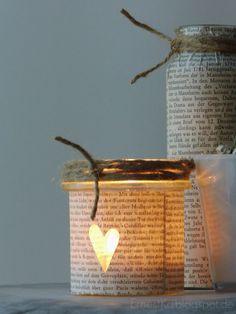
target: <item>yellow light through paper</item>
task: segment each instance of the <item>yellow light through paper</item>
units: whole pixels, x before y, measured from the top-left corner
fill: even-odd
[[[119,232],[115,229],[113,228],[108,230],[104,237],[103,233],[102,233],[101,229],[97,225],[94,224],[90,226],[89,231],[89,237],[99,262],[101,266],[103,271],[106,272],[109,267],[111,261],[118,244],[119,240]]]

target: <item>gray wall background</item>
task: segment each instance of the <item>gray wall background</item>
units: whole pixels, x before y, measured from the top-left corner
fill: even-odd
[[[128,83],[134,74],[162,60],[169,48],[167,43],[148,33],[131,25],[119,12],[122,7],[127,8],[136,17],[172,36],[175,28],[184,24],[214,23],[235,24],[236,0],[230,0],[112,0],[0,0],[0,138],[1,142],[0,159],[0,285],[9,284],[51,282],[69,282],[69,236],[68,195],[61,191],[59,181],[61,168],[66,160],[77,159],[78,153],[53,141],[54,136],[62,135],[83,145],[97,158],[142,157],[164,157],[166,152],[165,67],[133,86]]]

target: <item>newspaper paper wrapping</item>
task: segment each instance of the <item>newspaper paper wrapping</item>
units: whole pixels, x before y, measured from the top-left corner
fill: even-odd
[[[216,153],[216,147],[220,144],[232,144],[236,131],[236,54],[229,53],[209,52],[183,52],[174,56],[169,63],[167,70],[167,149],[168,157],[188,157],[197,154]],[[185,287],[202,288],[211,287],[204,233],[203,221],[199,197],[199,193],[194,176],[192,176],[193,190],[186,191],[185,198]],[[205,36],[221,38],[236,41],[236,27],[230,26],[202,25],[197,26],[184,26],[179,28],[175,33],[189,36]]]
[[[184,215],[183,206],[184,190],[163,191],[142,189],[111,190],[107,189],[100,194],[99,206],[95,222],[105,234],[110,228],[116,228],[120,234],[120,240],[107,272],[103,272],[93,250],[88,236],[88,232],[91,221],[89,216],[94,199],[94,194],[93,190],[70,191],[70,224],[71,280],[71,290],[72,294],[89,295],[153,295],[165,293],[165,291],[183,291],[184,283]]]

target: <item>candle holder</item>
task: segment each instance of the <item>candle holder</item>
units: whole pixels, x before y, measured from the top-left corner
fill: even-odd
[[[200,155],[195,157],[197,178],[200,190],[201,200],[203,210],[203,214],[206,232],[206,241],[209,260],[211,277],[213,286],[217,291],[236,291],[236,210],[236,195],[235,191],[236,181],[236,154],[228,154],[224,155],[218,154],[210,155]]]
[[[193,161],[160,160],[156,159],[124,159],[122,160],[95,160],[99,184],[100,195],[95,217],[93,221],[90,216],[94,203],[95,196],[94,183],[94,172],[88,165],[87,161],[74,161],[66,163],[64,169],[62,186],[64,190],[69,192],[70,216],[71,293],[82,295],[153,295],[167,293],[175,293],[184,289],[184,190],[190,187],[189,175],[194,166]]]

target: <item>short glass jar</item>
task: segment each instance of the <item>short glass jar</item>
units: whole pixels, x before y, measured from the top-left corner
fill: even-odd
[[[99,171],[99,183],[100,195],[95,220],[91,220],[90,215],[94,202],[95,197],[93,175],[85,161],[72,161],[65,165],[62,185],[64,190],[69,192],[70,210],[71,283],[71,290],[72,294],[89,295],[152,295],[182,291],[184,287],[184,190],[190,187],[189,174],[194,166],[192,161],[161,160],[151,159],[141,160],[130,159],[126,160],[104,160],[96,161]]]

